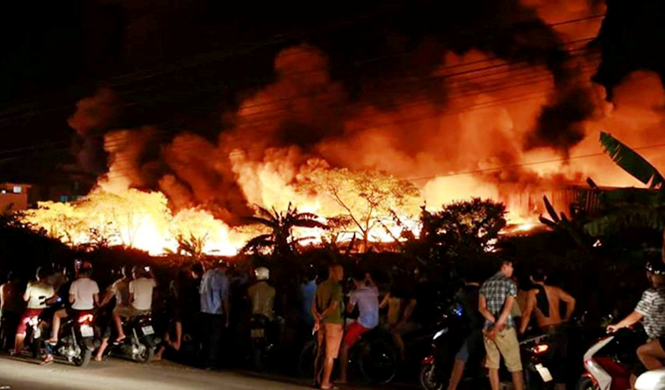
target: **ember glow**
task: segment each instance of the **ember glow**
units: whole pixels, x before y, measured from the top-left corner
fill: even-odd
[[[345,85],[331,78],[328,56],[318,48],[306,45],[284,49],[274,60],[275,82],[245,97],[234,112],[225,112],[220,119],[224,129],[214,142],[184,128],[165,142],[157,136],[164,131],[155,126],[126,129],[108,128],[122,102],[113,91],[103,90],[81,101],[69,123],[86,146],[93,149],[92,134],[105,134],[104,150],[108,156],[108,172],[99,178],[97,187],[85,199],[69,204],[46,202],[26,214],[25,221],[74,246],[105,239],[113,245],[130,246],[157,254],[178,250],[178,238],[203,238],[203,253],[233,255],[257,232],[242,225],[256,205],[279,212],[294,204],[299,211],[317,214],[323,222],[348,217],[333,231],[304,230],[294,232],[307,243],[355,238],[386,242],[394,240],[404,228],[416,231],[419,208],[423,203],[432,211],[451,201],[478,197],[495,199],[507,204],[509,224],[516,231],[527,232],[539,226],[538,215],[543,212],[541,196],[568,185],[583,185],[587,176],[606,186],[640,185],[603,155],[597,140],[600,131],[607,131],[635,148],[665,143],[665,133],[659,130],[664,120],[665,93],[656,74],[635,72],[616,89],[611,103],[606,101],[606,90],[590,81],[599,64],[599,54],[585,45],[598,34],[604,9],[585,0],[565,1],[523,0],[524,5],[532,7],[552,38],[552,45],[517,60],[475,47],[462,53],[449,51],[440,58],[440,65],[427,77],[427,92],[409,87],[423,80],[394,79],[392,96],[374,96],[371,87],[364,87],[352,98]],[[641,151],[656,167],[665,163],[663,147]],[[78,155],[81,167],[99,151],[84,149]],[[542,53],[553,50],[562,61],[554,64]]]

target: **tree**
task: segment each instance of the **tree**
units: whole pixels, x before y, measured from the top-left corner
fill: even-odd
[[[355,171],[334,168],[314,172],[310,179],[312,188],[315,192],[325,194],[332,200],[332,208],[325,213],[341,220],[347,220],[351,226],[355,227],[363,240],[363,249],[367,250],[372,230],[384,223],[392,223],[394,215],[409,217],[416,214],[420,203],[420,193],[418,189],[412,182],[398,179],[385,173],[374,171]]]
[[[609,134],[602,132],[600,136],[600,142],[605,151],[618,166],[641,182],[648,186],[648,189],[658,191],[648,191],[643,189],[625,188],[609,190],[600,190],[590,180],[590,185],[598,192],[600,200],[600,215],[584,225],[584,232],[593,237],[605,236],[616,233],[624,229],[639,228],[662,230],[665,226],[665,180],[660,172],[644,158],[631,148]]]
[[[488,199],[473,198],[469,201],[462,201],[443,206],[441,211],[431,213],[423,209],[421,220],[423,225],[421,232],[421,239],[431,245],[436,246],[443,246],[451,250],[461,252],[483,252],[489,250],[499,237],[499,233],[506,225],[505,215],[506,211],[505,205]]]
[[[270,230],[269,233],[260,235],[248,241],[241,252],[247,252],[256,251],[262,248],[272,248],[273,253],[277,255],[286,255],[291,254],[294,250],[294,245],[298,241],[292,237],[293,229],[298,227],[303,228],[319,228],[324,229],[328,227],[317,220],[318,218],[315,214],[309,213],[300,213],[290,202],[287,208],[284,212],[279,212],[273,208],[272,211],[256,205],[257,216],[247,218],[249,222],[262,225]]]
[[[182,235],[177,235],[176,240],[178,245],[177,249],[173,251],[167,248],[165,251],[170,254],[176,254],[182,256],[186,256],[194,261],[200,261],[204,256],[205,245],[208,241],[208,235],[204,234],[202,237],[198,237],[191,233],[188,238]]]

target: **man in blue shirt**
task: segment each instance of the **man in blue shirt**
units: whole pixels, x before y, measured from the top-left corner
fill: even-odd
[[[301,299],[302,303],[301,310],[301,320],[304,326],[309,330],[314,326],[314,319],[311,312],[312,303],[314,300],[316,294],[317,286],[316,282],[317,276],[316,270],[313,267],[307,270],[307,280],[300,284]]]
[[[206,271],[202,278],[200,288],[200,298],[203,346],[204,367],[210,369],[219,367],[219,351],[223,329],[229,327],[229,315],[230,311],[229,294],[230,281],[226,275],[227,267],[226,262],[220,261],[215,267]]]

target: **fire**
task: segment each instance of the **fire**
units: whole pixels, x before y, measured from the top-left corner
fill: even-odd
[[[99,189],[82,199],[72,203],[40,202],[37,209],[27,210],[23,220],[35,229],[43,229],[49,236],[59,239],[72,246],[101,245],[130,247],[146,251],[153,255],[160,255],[169,251],[178,252],[179,238],[200,240],[202,246],[201,250],[205,253],[223,255],[234,255],[246,239],[207,212],[195,209],[184,209],[173,215],[167,205],[167,198],[160,192],[146,192],[130,189],[116,193],[109,193]]]
[[[604,6],[581,0],[567,1],[521,0],[538,15],[539,34],[515,36],[514,46],[497,52],[490,45],[443,52],[426,75],[387,80],[389,85],[363,85],[352,93],[332,76],[329,58],[322,50],[308,45],[286,48],[274,58],[274,82],[244,95],[236,110],[222,115],[222,131],[215,141],[185,130],[160,145],[159,128],[147,126],[131,129],[112,129],[124,103],[108,89],[82,100],[69,122],[84,146],[78,157],[82,169],[94,165],[91,156],[108,155],[108,170],[88,197],[71,204],[44,202],[26,214],[24,221],[73,246],[101,243],[133,247],[158,255],[182,249],[183,243],[193,244],[204,254],[235,255],[258,230],[241,226],[256,205],[279,213],[292,204],[301,212],[310,212],[337,226],[331,231],[296,229],[293,234],[304,244],[317,244],[324,240],[390,242],[398,238],[402,229],[417,230],[419,206],[434,210],[449,202],[479,197],[505,202],[512,231],[528,232],[540,225],[536,217],[542,213],[542,194],[563,186],[582,183],[590,176],[600,185],[626,186],[638,184],[603,155],[597,141],[599,131],[607,130],[636,147],[665,143],[665,133],[659,130],[664,120],[665,93],[656,74],[636,72],[615,88],[612,102],[607,102],[604,88],[590,81],[600,62],[596,51],[584,47],[600,30]],[[655,147],[643,153],[654,165],[665,164],[665,153]],[[98,135],[104,134],[104,150],[95,150]]]

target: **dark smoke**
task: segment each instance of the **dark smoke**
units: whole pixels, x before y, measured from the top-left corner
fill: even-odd
[[[585,136],[584,123],[594,112],[596,108],[590,92],[587,88],[577,87],[552,98],[554,102],[543,107],[538,119],[538,125],[535,131],[526,140],[525,149],[542,148],[549,147],[557,150],[567,158],[569,150],[583,140]]]

